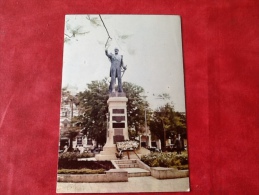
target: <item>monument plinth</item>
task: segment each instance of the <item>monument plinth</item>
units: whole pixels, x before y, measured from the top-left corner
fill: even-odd
[[[109,111],[108,118],[108,126],[106,138],[106,143],[103,148],[103,152],[102,150],[99,154],[94,157],[98,160],[112,160],[116,159],[116,155],[115,154],[117,151],[116,147],[116,143],[121,141],[128,140],[129,140],[128,131],[127,110],[127,104],[128,98],[126,98],[125,93],[121,93],[115,92],[116,93],[111,93],[107,102]]]

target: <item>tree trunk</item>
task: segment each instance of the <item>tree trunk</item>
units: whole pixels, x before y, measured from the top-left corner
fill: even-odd
[[[68,139],[70,140],[68,151],[70,152],[74,151],[73,148],[73,139],[72,138]]]

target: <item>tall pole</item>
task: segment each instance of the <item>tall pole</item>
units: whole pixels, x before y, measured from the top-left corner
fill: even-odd
[[[72,122],[73,114],[73,100],[71,98],[71,120]]]
[[[146,113],[146,106],[145,109],[145,123],[146,137],[146,146],[148,146],[148,135],[147,126]]]
[[[166,135],[164,125],[163,119],[161,118],[160,117],[162,124],[163,128],[164,140],[164,147],[166,147]]]
[[[164,127],[164,123],[163,122],[164,135],[164,144],[166,148],[166,132]]]
[[[70,126],[72,126],[73,110],[73,100],[71,97],[70,101],[71,111],[71,117]],[[73,142],[71,138],[70,139],[69,147],[71,151],[73,148]]]

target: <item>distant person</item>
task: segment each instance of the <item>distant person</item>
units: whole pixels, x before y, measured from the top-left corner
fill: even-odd
[[[63,153],[67,152],[68,148],[67,144],[66,146],[65,144]]]
[[[80,153],[81,155],[84,151],[84,147],[81,145],[80,144],[78,148]]]
[[[176,147],[177,154],[181,154],[182,146],[182,142],[180,134],[179,133],[177,138],[176,138],[174,143]]]
[[[74,147],[74,152],[79,153],[80,151],[78,147],[78,145],[76,145],[75,149]]]

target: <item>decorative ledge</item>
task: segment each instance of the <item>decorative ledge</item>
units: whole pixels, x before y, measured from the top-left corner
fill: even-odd
[[[168,179],[179,178],[188,177],[189,175],[189,170],[178,170],[174,168],[157,167],[152,167],[151,170],[151,176],[155,177],[153,178],[162,179]]]
[[[105,174],[58,174],[57,181],[60,182],[65,182],[84,183],[89,183],[108,182],[127,182],[128,180],[128,172],[124,170],[116,169],[112,169],[108,171],[107,170]]]

